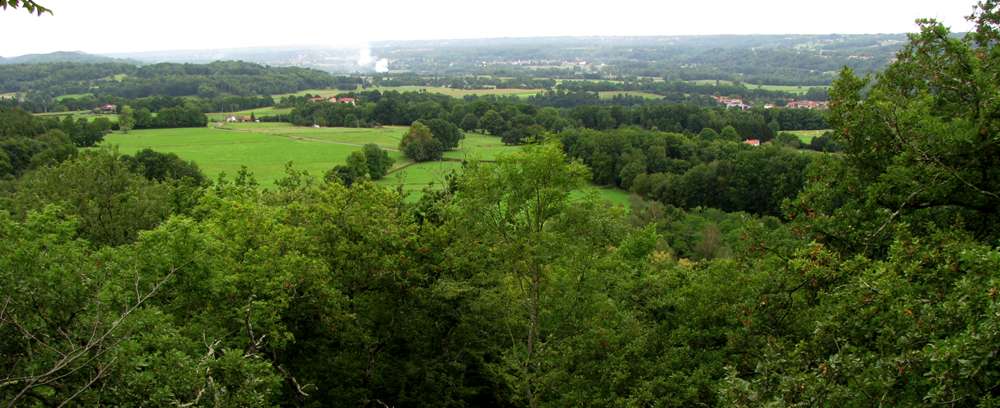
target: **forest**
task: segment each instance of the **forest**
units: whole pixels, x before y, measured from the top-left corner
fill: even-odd
[[[284,98],[288,121],[304,127],[409,125],[398,149],[413,161],[436,160],[472,131],[519,148],[487,160],[463,159],[443,188],[428,188],[416,197],[374,182],[393,164],[387,153],[369,144],[320,179],[288,163],[283,178],[265,188],[246,167],[234,174],[205,174],[194,161],[150,149],[128,154],[98,143],[115,126],[123,132],[146,125],[205,127],[205,112],[178,98],[226,84],[204,70],[221,70],[228,79],[261,69],[275,81],[233,85],[292,93],[313,86],[310,72],[240,63],[136,67],[101,63],[78,82],[108,84],[109,94],[149,103],[118,112],[117,121],[34,116],[15,104],[0,106],[0,404],[7,406],[421,407],[714,406],[1000,406],[1000,132],[1000,1],[985,0],[970,18],[976,30],[958,36],[935,20],[924,20],[883,71],[860,74],[848,66],[840,69],[829,90],[830,111],[780,109],[747,111],[683,104],[583,104],[557,107],[526,98],[482,97],[456,98],[428,93],[350,89],[356,103],[313,102],[309,93]],[[610,205],[578,189],[590,183],[634,191],[629,207]],[[832,129],[806,150],[784,129]],[[256,100],[270,94],[254,91],[241,96]],[[757,147],[744,142],[753,136],[768,142]],[[41,64],[43,72],[58,72],[60,65]],[[194,93],[168,91],[175,84]]]

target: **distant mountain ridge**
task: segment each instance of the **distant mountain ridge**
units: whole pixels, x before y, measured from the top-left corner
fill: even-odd
[[[38,54],[28,54],[15,57],[4,58],[0,56],[0,64],[32,64],[61,62],[84,63],[108,63],[115,62],[136,64],[136,61],[109,57],[100,55],[90,54],[78,51],[57,51],[57,52]]]

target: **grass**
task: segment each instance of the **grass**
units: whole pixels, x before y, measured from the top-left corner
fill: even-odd
[[[601,99],[611,99],[617,95],[621,95],[639,97],[646,99],[662,99],[664,96],[648,92],[638,91],[601,91],[597,93]]]
[[[459,98],[469,95],[484,95],[515,96],[521,98],[526,98],[537,94],[545,90],[539,89],[498,88],[482,89],[460,89],[444,87],[414,86],[394,86],[392,87],[370,87],[365,90],[393,91],[404,92],[418,92],[422,91],[430,93],[436,93]],[[360,90],[360,88],[356,90],[324,89],[311,89],[289,94],[274,95],[276,99],[292,95],[301,96],[307,94],[329,97],[344,93]]]
[[[221,171],[232,177],[245,164],[263,187],[272,187],[275,181],[283,177],[286,163],[292,161],[297,169],[305,170],[315,177],[321,177],[328,169],[345,162],[349,154],[360,149],[364,144],[373,143],[389,151],[390,156],[396,160],[396,165],[384,179],[377,181],[381,185],[400,188],[411,202],[417,200],[425,187],[440,188],[449,172],[462,168],[461,160],[476,159],[487,161],[495,160],[498,155],[516,151],[520,147],[503,145],[498,138],[481,134],[468,133],[457,149],[445,153],[445,161],[416,163],[404,158],[396,148],[408,127],[356,128],[322,128],[296,127],[286,123],[235,123],[199,128],[135,130],[127,134],[117,132],[105,137],[104,146],[116,146],[122,154],[131,154],[144,148],[174,153],[186,160],[194,161],[208,177],[215,179]],[[573,197],[584,197],[588,192],[610,203],[628,206],[628,193],[615,189],[592,186],[575,193]]]
[[[75,119],[82,118],[92,121],[98,118],[106,118],[113,122],[117,122],[118,116],[114,114],[96,114],[88,110],[83,110],[81,111],[69,111],[59,112],[37,113],[33,115],[40,117],[57,118],[61,118],[65,116],[73,116]]]
[[[278,135],[257,131],[208,127],[202,128],[159,129],[133,131],[127,134],[117,133],[106,136],[102,145],[116,145],[121,153],[130,154],[142,149],[147,148],[162,152],[172,152],[184,159],[195,161],[207,176],[214,179],[221,171],[233,176],[245,164],[262,186],[273,186],[274,182],[283,177],[285,164],[292,161],[297,169],[307,170],[311,175],[319,177],[335,165],[344,163],[351,152],[361,150],[359,146],[326,142],[297,138],[291,135]],[[400,160],[399,152],[390,152],[390,156]]]
[[[62,101],[63,99],[74,98],[74,99],[79,98],[88,97],[94,95],[91,93],[80,93],[78,94],[66,94],[58,96],[54,98],[57,101]]]
[[[210,121],[224,121],[229,115],[241,116],[245,115],[248,116],[252,114],[257,118],[283,115],[287,115],[291,112],[292,108],[278,108],[271,106],[265,107],[250,109],[234,112],[227,112],[206,113]]]
[[[831,130],[828,129],[824,129],[820,130],[808,130],[786,131],[782,131],[784,132],[793,134],[797,136],[803,143],[808,144],[815,138],[821,136],[825,133]]]
[[[448,174],[461,168],[462,163],[455,161],[437,161],[439,162],[409,163],[403,167],[395,169],[376,183],[386,186],[398,188],[407,196],[407,201],[413,202],[420,198],[423,188],[439,189],[443,187]]]
[[[813,85],[809,86],[781,85],[755,84],[745,83],[743,84],[749,89],[759,89],[773,91],[785,92],[797,95],[803,95],[807,92],[809,88],[829,88],[829,86],[817,86]],[[719,85],[732,85],[734,82],[727,80],[719,80],[703,79],[701,80],[691,80],[687,82],[702,85],[714,85],[718,82]]]

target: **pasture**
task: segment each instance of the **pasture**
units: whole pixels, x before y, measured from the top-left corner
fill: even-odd
[[[484,95],[513,96],[521,98],[526,98],[537,94],[544,91],[543,89],[496,88],[480,89],[461,89],[444,87],[422,86],[394,86],[390,87],[371,87],[363,90],[393,91],[402,92],[424,92],[441,94],[457,98],[461,98],[468,95]],[[301,96],[308,94],[329,97],[349,92],[362,90],[361,88],[354,90],[324,89],[313,89],[305,90],[290,94],[275,95],[276,100],[291,95]]]
[[[598,92],[600,99],[611,99],[618,95],[637,97],[640,97],[644,99],[648,99],[652,100],[657,99],[663,99],[664,97],[660,95],[648,92],[638,91],[601,91]]]
[[[789,93],[797,95],[803,95],[807,92],[809,88],[829,88],[829,86],[806,86],[784,85],[775,85],[761,84],[743,83],[744,86],[749,89],[760,89],[770,91],[776,91]],[[700,80],[691,80],[687,82],[701,85],[733,85],[734,82],[727,80],[721,80],[704,79]]]
[[[793,134],[799,138],[803,143],[808,144],[815,138],[821,136],[825,133],[831,131],[828,129],[824,129],[820,130],[806,130],[786,131],[782,131],[784,132]]]
[[[117,122],[119,117],[115,114],[97,114],[87,110],[83,110],[81,111],[69,111],[59,112],[39,113],[33,114],[36,116],[50,118],[60,118],[67,116],[71,116],[75,119],[82,118],[92,121],[98,118],[105,118],[113,122]]]
[[[279,130],[279,126],[250,130],[244,126],[231,128],[220,127],[136,130],[127,134],[119,133],[108,135],[102,145],[117,147],[121,153],[131,154],[146,147],[157,151],[174,153],[186,160],[194,161],[208,177],[215,179],[221,171],[232,177],[244,164],[251,171],[262,186],[268,187],[283,176],[285,164],[291,161],[296,168],[308,171],[311,175],[319,177],[335,165],[344,163],[350,153],[360,149],[360,145],[325,140],[315,132],[304,134]],[[381,129],[370,129],[372,139],[378,139],[380,135],[386,132]],[[390,155],[398,161],[402,159],[398,152],[391,151]],[[327,128],[331,135],[339,133],[337,128]],[[291,128],[289,124],[266,124],[275,125]]]
[[[396,163],[387,176],[377,182],[383,186],[397,187],[405,193],[410,193],[409,200],[416,200],[425,187],[440,188],[451,171],[461,168],[463,160],[495,160],[498,155],[515,151],[520,147],[503,145],[497,137],[469,132],[455,150],[446,152],[444,161],[415,163],[405,158],[398,150],[399,143],[408,128],[400,126],[377,128],[323,128],[297,127],[287,123],[235,123],[196,128],[135,130],[125,134],[118,132],[106,136],[102,146],[116,146],[120,153],[131,154],[146,148],[162,152],[174,153],[186,160],[194,161],[209,178],[214,179],[223,171],[231,178],[245,165],[263,187],[273,187],[275,181],[284,176],[286,163],[292,161],[296,169],[305,170],[314,177],[322,177],[326,171],[339,164],[344,164],[351,153],[360,149],[364,144],[373,143],[387,150]],[[620,190],[592,186],[582,190],[574,196],[591,193],[610,203],[628,206],[628,193]]]
[[[210,121],[224,121],[229,115],[242,116],[249,116],[252,114],[257,118],[287,115],[291,112],[292,108],[278,108],[271,106],[263,107],[244,110],[233,112],[220,112],[206,113],[206,115]]]

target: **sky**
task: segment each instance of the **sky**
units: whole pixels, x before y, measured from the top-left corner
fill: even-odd
[[[171,0],[37,0],[54,11],[53,15],[34,16],[23,10],[0,10],[0,29],[5,38],[0,43],[0,57],[59,51],[81,51],[91,53],[108,53],[301,45],[337,47],[358,47],[372,41],[397,40],[558,36],[625,36],[648,35],[894,33],[915,31],[915,18],[935,17],[956,31],[967,31],[972,27],[963,17],[971,13],[974,0],[629,0],[600,1],[580,0],[325,0],[216,0],[195,2]]]

